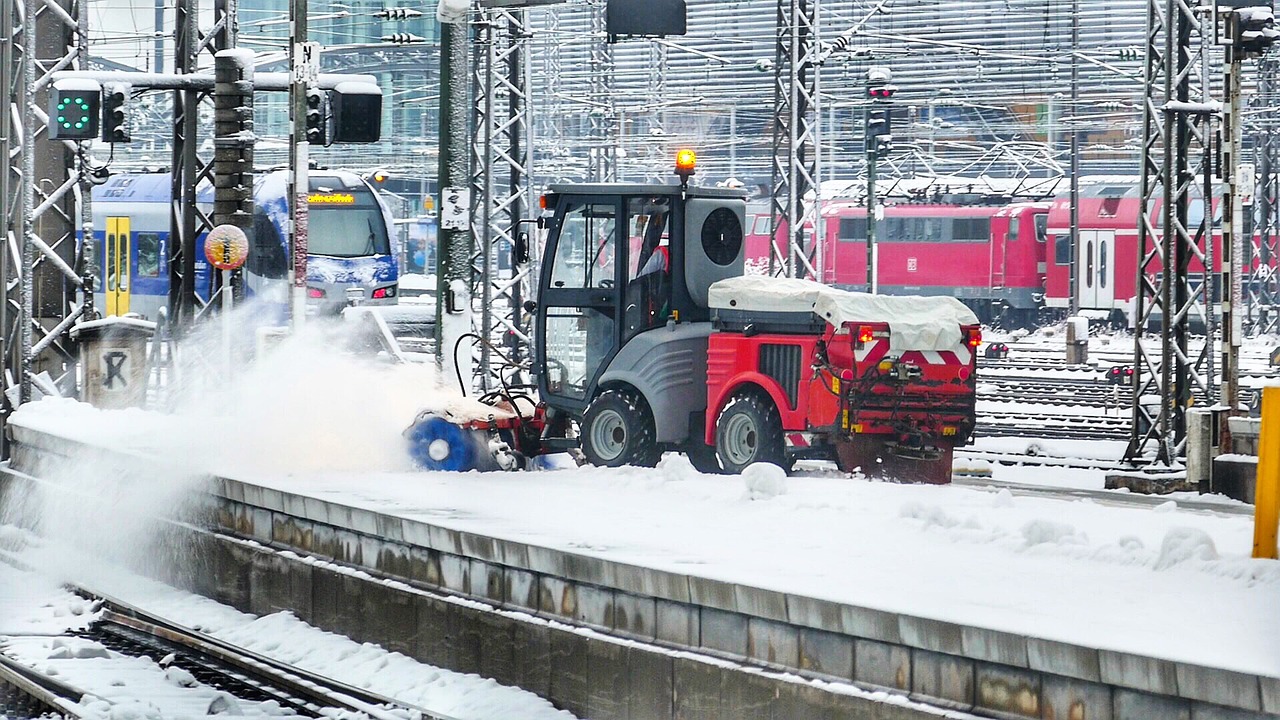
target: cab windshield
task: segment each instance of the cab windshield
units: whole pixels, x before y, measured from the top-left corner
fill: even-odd
[[[339,257],[353,257],[390,254],[388,238],[384,219],[379,208],[343,207],[313,207],[309,209],[307,242],[309,254]]]

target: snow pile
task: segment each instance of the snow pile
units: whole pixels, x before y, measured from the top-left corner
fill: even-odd
[[[686,456],[675,453],[668,453],[661,458],[657,466],[661,472],[663,479],[667,482],[679,482],[695,478],[700,475]]]
[[[1154,568],[1161,571],[1194,560],[1209,562],[1218,560],[1219,556],[1212,538],[1205,532],[1195,528],[1180,527],[1171,529],[1165,534]]]
[[[1024,525],[1021,531],[1026,547],[1033,547],[1046,544],[1089,546],[1088,538],[1074,527],[1068,524],[1042,519],[1036,519]]]
[[[771,463],[758,462],[752,464],[745,468],[741,475],[743,481],[750,499],[755,500],[769,499],[786,494],[787,474],[784,469]]]

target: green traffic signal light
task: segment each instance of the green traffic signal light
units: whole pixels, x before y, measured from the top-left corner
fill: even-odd
[[[61,139],[86,140],[96,136],[98,129],[98,108],[100,104],[100,95],[96,92],[90,92],[83,88],[72,90],[63,90],[55,87],[51,92],[50,101],[52,111],[50,115],[52,119],[48,126],[50,139]]]

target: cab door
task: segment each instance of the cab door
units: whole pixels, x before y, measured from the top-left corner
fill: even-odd
[[[618,348],[620,339],[619,296],[622,279],[621,198],[613,197],[563,195],[560,200],[545,251],[537,315],[538,365],[543,368],[539,389],[558,406],[583,409],[592,397],[597,379]]]
[[[1115,272],[1114,254],[1115,248],[1115,232],[1111,230],[1098,231],[1081,230],[1079,234],[1080,238],[1077,249],[1077,294],[1080,307],[1090,309],[1113,309],[1115,296],[1114,282]]]
[[[105,313],[109,315],[120,316],[130,312],[130,288],[131,284],[130,269],[131,246],[130,217],[108,217],[106,221],[103,268],[106,304]]]
[[[1007,282],[1005,276],[1007,260],[1008,244],[1017,241],[1019,233],[1019,217],[1015,214],[1011,214],[1007,219],[1007,228],[1003,237],[999,236],[995,228],[996,223],[991,223],[990,236],[991,259],[990,264],[990,280],[992,288],[1003,288]]]

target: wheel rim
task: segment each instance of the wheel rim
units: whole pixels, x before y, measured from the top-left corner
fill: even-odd
[[[727,459],[736,466],[742,466],[754,461],[758,454],[759,440],[758,428],[751,418],[743,414],[738,414],[729,418],[723,427],[723,436],[722,449]]]
[[[604,410],[596,418],[591,427],[590,436],[592,444],[600,458],[606,462],[618,459],[623,453],[627,444],[627,431],[625,423],[622,417],[616,410]]]

